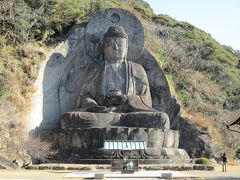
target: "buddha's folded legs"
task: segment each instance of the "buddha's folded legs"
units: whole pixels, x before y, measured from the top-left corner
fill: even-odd
[[[63,115],[61,119],[61,127],[62,129],[75,128],[104,128],[110,126],[112,122],[119,121],[121,114],[115,113],[100,113],[86,112],[79,111],[75,112],[68,112],[64,114]]]
[[[63,129],[74,128],[103,128],[111,126],[115,126],[136,127],[155,128],[159,128],[169,130],[170,128],[170,124],[169,119],[167,114],[163,112],[134,112],[121,114],[119,113],[103,113],[83,112],[80,111],[76,112],[69,112],[64,114],[61,119],[61,128]]]
[[[115,124],[121,126],[134,127],[138,127],[153,128],[157,128],[169,130],[170,128],[170,123],[169,118],[167,114],[163,112],[132,112],[130,113],[122,114],[122,115],[119,122],[118,122]],[[112,125],[114,125],[113,123]]]

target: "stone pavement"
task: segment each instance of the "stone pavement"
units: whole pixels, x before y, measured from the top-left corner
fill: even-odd
[[[158,170],[154,171],[139,171],[135,172],[132,174],[123,174],[120,172],[109,172],[90,171],[82,171],[72,172],[66,175],[65,178],[79,178],[92,179],[98,175],[102,175],[106,178],[104,179],[132,179],[163,179],[172,178],[177,179],[179,178],[184,179],[182,178],[187,179],[198,178],[198,175],[193,175],[180,172],[176,171],[169,171]]]
[[[75,174],[76,175],[80,173],[78,172],[85,172],[83,171],[72,171],[74,170],[69,171],[63,170],[65,171],[57,170],[5,170],[0,170],[0,180],[49,180],[47,179],[56,180],[62,179],[66,180],[71,179],[69,180],[75,179],[74,177],[70,178],[66,177],[71,174]],[[177,180],[188,180],[192,179],[197,180],[201,179],[212,180],[240,180],[240,166],[228,166],[227,168],[227,172],[221,172],[221,166],[217,164],[214,171],[174,171],[173,176],[174,177],[178,176]],[[105,179],[120,180],[124,180],[128,179],[133,180],[137,180],[142,179],[147,180],[160,179],[152,176],[159,176],[159,172],[170,172],[168,171],[160,171],[156,170],[158,171],[144,171],[150,176],[148,177],[140,178],[140,176],[135,178],[131,178],[131,179],[127,177],[116,178],[116,177],[107,178]],[[98,173],[104,172],[109,173],[109,170],[101,170],[103,171],[98,171]],[[82,178],[76,177],[78,178],[76,179],[84,179]],[[87,171],[92,173],[94,171]],[[158,173],[157,175],[154,173]]]

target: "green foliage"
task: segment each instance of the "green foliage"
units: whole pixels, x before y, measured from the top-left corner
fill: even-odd
[[[4,81],[2,79],[0,74],[0,98],[6,93],[6,89]]]
[[[9,43],[14,45],[19,44],[23,44],[26,42],[34,40],[44,40],[48,38],[54,31],[58,31],[61,35],[63,28],[70,25],[80,21],[85,16],[89,13],[90,9],[90,0],[53,0],[49,1],[45,0],[10,0],[0,2],[0,35],[5,37]],[[99,8],[100,4],[96,0],[96,7]]]
[[[1,36],[0,34],[0,52],[6,44],[6,40],[5,36]]]
[[[31,22],[32,21],[31,10],[23,0],[19,0],[13,1],[14,0],[10,1],[1,2],[0,6],[1,8],[1,12],[0,17],[1,15],[0,29],[1,35],[6,35],[6,39],[13,41],[13,42],[22,43],[27,40],[29,31],[32,25]]]
[[[63,27],[77,22],[84,17],[85,14],[88,8],[85,6],[88,6],[88,2],[87,4],[85,0],[70,0],[58,1],[54,0],[50,6],[47,17],[46,18],[47,24],[51,27],[56,27],[57,30],[61,32]]]
[[[105,1],[103,0],[98,0],[94,1],[92,0],[90,3],[90,14],[92,14],[98,12],[106,7]]]
[[[141,15],[147,18],[149,18],[153,16],[154,14],[153,15],[153,11],[150,7],[149,4],[144,1],[139,0],[137,1],[132,1],[131,5],[137,12],[141,13]]]
[[[233,50],[234,55],[238,58],[239,61],[240,59],[240,50]],[[232,48],[231,47],[231,49],[232,49]]]
[[[42,41],[44,41],[49,40],[47,39],[55,33],[55,31],[50,28],[46,28],[40,31],[41,35],[40,36]]]
[[[195,163],[197,164],[210,165],[211,165],[211,163],[209,159],[204,157],[199,157],[201,158],[196,159]]]
[[[30,41],[39,40],[45,41],[49,39],[56,32],[62,35],[64,30],[75,24],[79,22],[88,16],[93,14],[108,6],[113,6],[117,4],[125,4],[130,7],[141,13],[145,17],[149,17],[153,16],[153,11],[145,1],[138,1],[132,0],[123,2],[118,0],[110,2],[106,2],[105,0],[50,0],[52,1],[44,0],[10,0],[6,1],[0,1],[0,36],[4,36],[8,44],[16,45],[25,43]]]
[[[237,94],[236,96],[232,96],[227,98],[226,99],[224,103],[224,106],[225,108],[233,111],[234,110],[240,109],[240,95],[238,96]]]
[[[175,24],[176,20],[167,15],[160,14],[156,16],[151,17],[153,18],[151,19],[155,22],[164,26],[171,27]]]
[[[189,69],[202,72],[207,74],[208,79],[217,83],[221,85],[222,89],[228,96],[236,95],[240,94],[238,90],[240,86],[239,78],[239,71],[235,68],[237,60],[236,53],[238,52],[229,47],[222,46],[217,42],[208,34],[196,28],[192,28],[188,23],[177,22],[177,21],[165,15],[159,15],[153,18],[156,22],[165,27],[166,28],[159,28],[158,33],[159,37],[163,39],[165,46],[169,43],[168,47],[162,46],[165,56],[166,61],[163,66],[167,73],[174,75],[177,83],[179,82],[177,78],[181,72]],[[173,48],[175,50],[168,51]]]

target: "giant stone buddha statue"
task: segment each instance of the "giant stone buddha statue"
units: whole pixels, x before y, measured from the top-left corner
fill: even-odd
[[[131,127],[159,128],[169,130],[170,128],[170,124],[168,116],[166,113],[155,110],[152,106],[152,101],[148,79],[147,75],[143,67],[139,64],[132,62],[127,59],[128,45],[128,36],[123,27],[118,25],[116,26],[111,26],[103,36],[103,61],[100,63],[95,63],[89,66],[85,80],[85,84],[82,85],[76,111],[63,114],[61,121],[61,129],[76,128],[90,128],[95,127],[100,128],[116,126]]]
[[[126,10],[117,8],[110,8],[99,12],[95,15],[86,23],[82,23],[73,27],[68,38],[57,47],[53,52],[49,54],[48,59],[40,74],[44,72],[42,82],[42,93],[40,97],[43,97],[42,107],[37,100],[38,110],[33,114],[35,117],[38,111],[42,112],[42,121],[37,132],[44,140],[49,140],[58,151],[58,155],[55,157],[54,162],[63,162],[67,163],[80,162],[80,159],[106,159],[110,158],[112,154],[102,149],[105,140],[140,140],[146,143],[147,149],[138,153],[143,158],[177,159],[183,160],[188,158],[186,151],[178,148],[179,144],[179,131],[173,129],[178,126],[177,116],[181,107],[171,95],[168,83],[163,71],[156,60],[144,46],[144,30],[140,21],[131,13]],[[114,155],[121,157],[120,151]]]

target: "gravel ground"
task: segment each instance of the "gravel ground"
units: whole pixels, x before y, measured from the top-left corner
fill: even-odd
[[[60,179],[66,179],[64,180],[71,179],[71,180],[76,178],[68,178],[66,177],[69,173],[74,171],[63,171],[57,170],[59,171],[47,170],[42,171],[40,170],[0,170],[0,180],[46,180],[51,179],[55,180]],[[201,177],[197,179],[217,180],[240,180],[240,166],[228,166],[227,168],[227,172],[221,172],[221,167],[222,166],[218,165],[215,167],[215,171],[181,171],[179,172]],[[119,180],[125,178],[116,178]],[[77,179],[83,179],[78,177]],[[149,179],[147,178],[143,178],[145,179],[143,180]],[[131,180],[133,180],[132,177]],[[152,179],[153,178],[149,178],[150,179]]]

